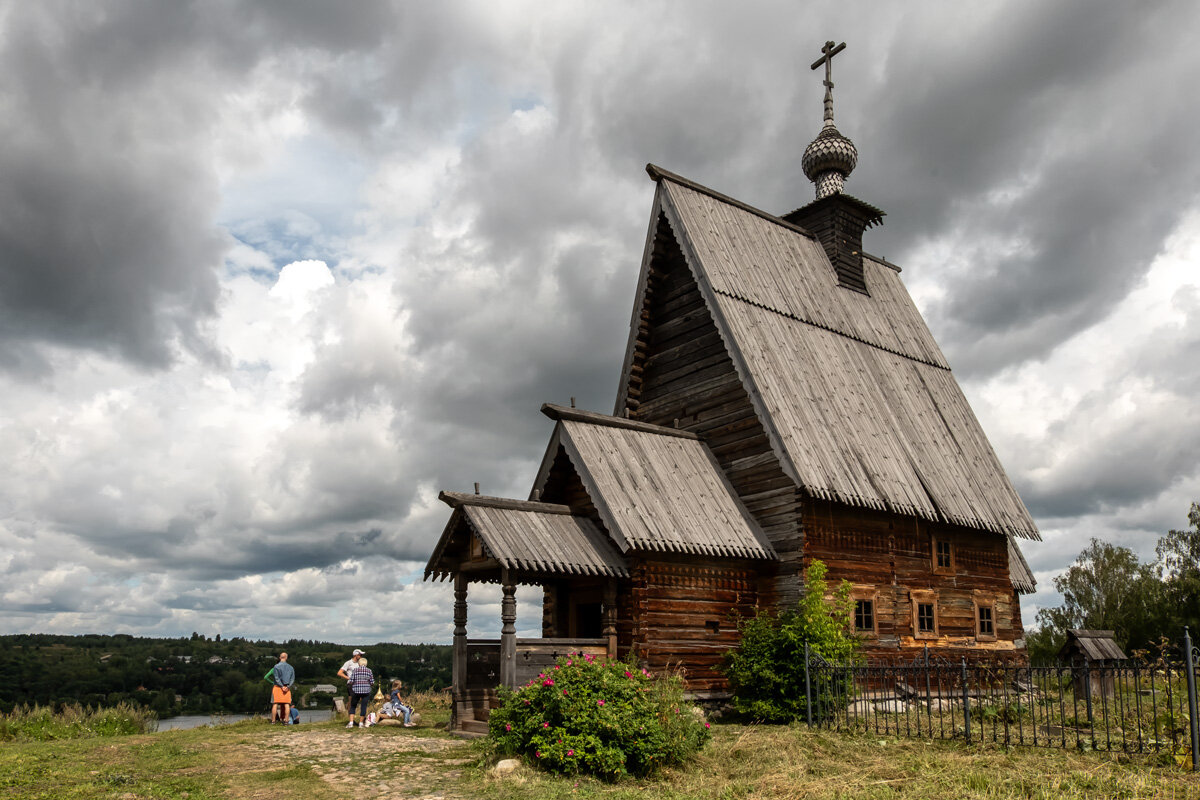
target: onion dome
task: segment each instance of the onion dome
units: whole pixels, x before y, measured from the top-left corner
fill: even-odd
[[[856,166],[858,153],[852,141],[841,134],[833,124],[832,120],[828,120],[820,133],[808,146],[803,154],[801,164],[804,173],[816,186],[816,198],[819,199],[842,191],[845,180]]]

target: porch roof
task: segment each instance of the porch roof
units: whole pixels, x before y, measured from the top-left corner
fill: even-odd
[[[443,491],[438,498],[455,509],[425,569],[425,578],[447,578],[460,571],[468,564],[471,534],[477,537],[482,546],[484,558],[476,562],[483,566],[491,559],[497,567],[503,567],[527,576],[561,576],[565,575],[629,577],[628,563],[590,517],[573,515],[569,506]]]

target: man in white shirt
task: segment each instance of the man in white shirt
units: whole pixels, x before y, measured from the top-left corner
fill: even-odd
[[[357,666],[361,656],[365,655],[365,652],[360,649],[354,649],[351,659],[347,660],[338,671],[337,675],[347,681],[347,703],[351,701],[350,684],[350,672]]]

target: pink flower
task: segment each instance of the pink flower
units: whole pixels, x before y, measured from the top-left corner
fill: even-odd
[[[568,750],[567,755],[569,757],[573,757],[574,755],[574,750],[572,750],[574,749]]]
[[[549,728],[549,723],[544,721],[543,724],[543,729],[545,729]]]
[[[512,727],[510,723],[506,723],[505,728],[506,731],[511,731]]]
[[[540,759],[542,756],[543,755],[539,752],[541,751],[535,751],[535,757]]]
[[[601,699],[596,702],[598,702],[598,706],[603,706],[605,705],[605,701],[602,699]]]
[[[632,678],[632,674],[630,671],[626,670],[623,675],[627,678]]]
[[[562,692],[563,696],[568,696],[568,690],[564,689]]]
[[[553,679],[547,679],[543,681],[543,685],[546,686],[551,686],[555,685]]]
[[[711,724],[707,722],[705,722],[704,726],[706,729],[710,729],[711,728]]]
[[[568,660],[566,663],[567,666],[573,666],[573,662],[572,660]]]

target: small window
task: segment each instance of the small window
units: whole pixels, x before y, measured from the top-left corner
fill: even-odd
[[[919,633],[933,634],[936,630],[935,617],[935,608],[933,603],[919,603],[917,606],[917,629]]]
[[[936,565],[939,570],[949,570],[953,569],[951,543],[943,540],[936,540]]]
[[[978,608],[978,635],[981,637],[995,637],[995,632],[993,614],[993,607],[986,605],[980,605]]]
[[[717,620],[707,620],[705,623],[706,630],[711,633],[720,633],[720,622]]]
[[[855,631],[862,633],[874,633],[875,629],[875,621],[874,604],[873,600],[867,599],[860,599],[855,601],[854,622]]]

